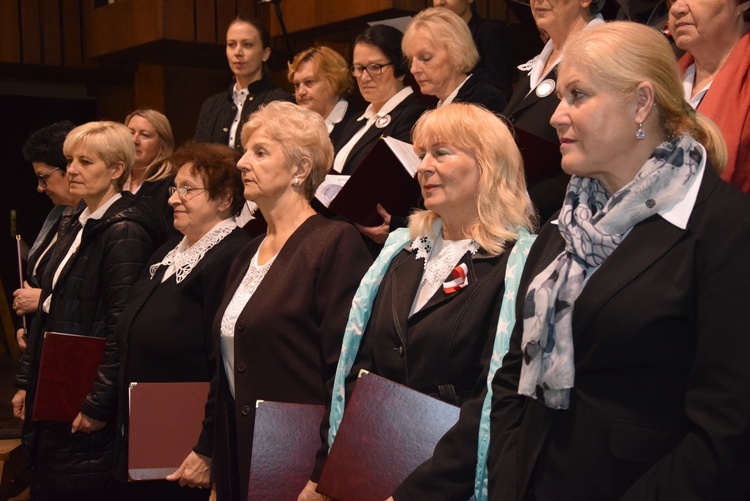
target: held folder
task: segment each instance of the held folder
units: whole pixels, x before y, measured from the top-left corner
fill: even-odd
[[[250,476],[248,488],[248,500],[296,501],[303,488],[309,480],[315,464],[317,451],[321,448],[320,426],[325,412],[325,406],[318,405],[276,402],[258,400],[256,410]]]
[[[411,145],[390,137],[381,137],[347,181],[342,183],[341,176],[327,176],[327,180],[318,190],[315,197],[333,213],[365,226],[377,226],[382,224],[382,217],[377,213],[376,206],[379,202],[391,215],[407,217],[420,200],[420,189],[415,177],[420,160],[414,152]],[[337,186],[341,186],[337,194],[333,195]]]
[[[209,388],[209,382],[181,382],[159,383],[134,382],[130,384],[129,393],[128,466],[129,480],[151,480],[162,479],[177,470],[196,443],[201,432]]]
[[[90,391],[104,354],[105,339],[101,338],[53,332],[45,332],[43,341],[37,385],[33,404],[32,419],[39,421],[55,421],[72,422],[80,411],[84,400]]]
[[[382,501],[391,496],[396,487],[418,466],[431,457],[438,441],[458,420],[459,408],[373,374],[365,373],[358,380],[345,411],[337,436],[331,448],[318,485],[317,491],[339,501]]]

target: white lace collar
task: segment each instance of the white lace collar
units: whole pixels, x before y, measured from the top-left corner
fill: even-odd
[[[422,283],[436,284],[445,280],[445,279],[467,251],[474,255],[479,249],[479,245],[472,239],[456,241],[445,241],[442,237],[442,222],[438,219],[433,225],[431,233],[438,236],[434,239],[429,234],[416,238],[411,245],[411,250],[417,250],[415,260],[424,259],[424,269],[422,277]],[[438,248],[438,252],[432,255],[434,248]]]
[[[149,268],[151,280],[160,266],[173,266],[175,274],[176,283],[179,283],[185,279],[210,249],[220,242],[234,230],[238,226],[233,218],[228,218],[218,223],[194,244],[188,248],[187,245],[187,237],[184,237],[177,246],[168,253],[160,262],[153,265]]]

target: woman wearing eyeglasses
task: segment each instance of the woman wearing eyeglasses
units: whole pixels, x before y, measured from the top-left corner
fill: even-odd
[[[170,382],[211,381],[215,368],[212,334],[212,323],[221,299],[228,271],[233,259],[250,239],[235,223],[234,217],[242,208],[244,201],[241,175],[235,164],[241,155],[227,145],[188,143],[178,149],[171,159],[175,165],[180,166],[169,192],[169,203],[174,210],[174,227],[182,234],[181,238],[169,241],[154,254],[139,280],[133,287],[128,304],[117,324],[117,333],[124,356],[121,364],[118,451],[119,466],[117,472],[120,480],[126,480],[127,446],[127,388],[130,382]],[[207,499],[209,492],[181,487],[209,487],[212,446],[212,416],[206,415],[200,436],[194,437],[196,445],[181,467],[165,481],[129,483],[123,486],[127,499]]]
[[[407,68],[401,48],[402,34],[398,29],[385,25],[376,25],[369,28],[355,39],[351,71],[357,82],[361,95],[369,104],[363,115],[345,125],[346,131],[339,144],[334,146],[338,152],[334,160],[333,173],[352,175],[381,136],[390,136],[409,143],[411,128],[427,107],[418,100],[410,86],[405,86],[403,79],[407,72]],[[382,245],[387,237],[391,218],[380,206],[379,211],[384,220],[382,225],[370,228],[358,226],[359,230],[376,243]]]
[[[29,252],[27,264],[27,279],[22,288],[14,290],[12,307],[18,316],[28,315],[27,326],[34,320],[32,314],[37,311],[41,289],[42,276],[45,270],[58,236],[80,198],[70,193],[69,183],[66,174],[67,162],[62,150],[65,137],[75,126],[70,122],[65,121],[52,124],[33,133],[23,146],[22,153],[26,161],[32,164],[37,180],[37,192],[46,194],[55,205],[48,215]],[[27,333],[22,327],[17,332],[17,340],[22,350],[26,349]]]

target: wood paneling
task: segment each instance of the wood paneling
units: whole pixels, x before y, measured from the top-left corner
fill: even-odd
[[[70,67],[78,67],[82,66],[83,58],[83,52],[81,22],[82,17],[81,4],[80,0],[61,0],[61,11],[63,31],[62,32],[62,65]]]
[[[206,43],[218,43],[217,32],[215,0],[195,0],[196,41]]]
[[[42,50],[42,63],[46,65],[58,66],[62,64],[62,46],[61,23],[60,0],[41,0],[41,20]]]
[[[163,17],[164,27],[163,37],[169,40],[188,41],[195,41],[195,18],[193,0],[167,0],[165,4]]]
[[[19,22],[19,13],[18,0],[0,0],[0,19],[2,24],[0,27],[0,62],[18,63],[21,62],[21,32]]]
[[[22,58],[22,62],[26,64],[38,64],[42,62],[41,51],[42,53],[40,22],[40,12],[38,0],[28,0],[26,1],[21,1],[21,22]]]

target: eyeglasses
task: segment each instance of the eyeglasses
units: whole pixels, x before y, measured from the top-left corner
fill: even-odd
[[[48,186],[47,183],[47,179],[56,171],[61,169],[57,167],[55,167],[50,171],[44,174],[37,174],[38,182],[41,186],[45,188]]]
[[[349,68],[353,77],[357,78],[362,76],[364,70],[373,78],[381,75],[383,71],[383,67],[385,67],[394,64],[390,61],[389,63],[381,64],[372,63],[365,66],[359,65],[354,65]]]
[[[179,187],[171,186],[168,189],[169,195],[172,196],[176,191],[180,198],[186,198],[190,192],[198,190],[204,190],[208,188],[188,187],[183,186]]]

